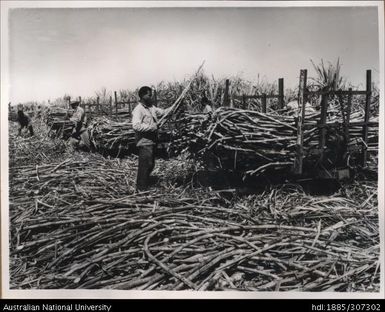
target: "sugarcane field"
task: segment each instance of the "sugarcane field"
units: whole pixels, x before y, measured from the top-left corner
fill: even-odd
[[[155,87],[157,106],[172,104],[173,111],[161,121],[158,149],[159,158],[152,173],[153,180],[149,189],[143,192],[136,191],[137,152],[135,148],[135,135],[128,112],[137,104],[129,102],[124,108],[121,100],[96,104],[96,111],[89,111],[88,129],[93,150],[80,147],[75,150],[68,142],[74,126],[66,116],[71,111],[62,107],[29,107],[34,133],[32,137],[26,129],[18,136],[18,124],[14,121],[11,108],[9,127],[10,199],[10,271],[12,288],[27,289],[85,288],[90,289],[290,291],[377,291],[379,286],[379,238],[377,200],[378,96],[376,89],[364,91],[332,90],[330,86],[309,85],[299,91],[299,108],[288,109],[286,97],[267,102],[266,98],[277,92],[277,84],[269,84],[270,90],[253,88],[244,81],[214,81],[198,71],[188,80],[175,85],[161,84]],[[206,93],[214,107],[212,113],[199,113],[200,97]],[[315,105],[305,109],[304,96],[315,98]],[[304,69],[301,73],[301,85],[305,84]],[[329,184],[322,190],[316,182]],[[297,152],[299,138],[302,153]]]
[[[9,9],[9,76],[2,86],[8,95],[2,98],[2,255],[3,289],[10,298],[34,296],[30,291],[60,291],[54,294],[36,292],[36,296],[87,297],[86,291],[109,291],[108,296],[125,297],[120,291],[143,291],[144,295],[166,297],[168,293],[193,293],[270,294],[326,294],[376,296],[383,292],[383,185],[383,106],[382,66],[379,62],[377,20],[378,2],[365,6],[318,7],[313,4],[263,7],[253,2],[241,4],[193,4],[182,1],[180,6],[138,3],[107,7],[84,7],[76,2],[66,7],[42,7]]]

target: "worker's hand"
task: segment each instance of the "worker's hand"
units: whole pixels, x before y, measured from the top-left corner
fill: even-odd
[[[148,125],[146,125],[146,129],[144,129],[144,132],[156,132],[158,130],[158,126],[157,123],[154,122]]]
[[[173,107],[174,106],[171,106],[166,109],[165,110],[165,115],[170,113]]]

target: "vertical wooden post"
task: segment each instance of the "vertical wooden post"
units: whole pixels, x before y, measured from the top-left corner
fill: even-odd
[[[244,93],[242,96],[242,108],[245,109],[246,109],[246,98]]]
[[[71,98],[69,95],[68,100],[68,109],[70,109],[71,105],[70,106],[71,102]]]
[[[132,111],[131,102],[129,99],[128,105],[129,109],[129,113],[131,117],[131,115]]]
[[[114,95],[115,107],[115,114],[117,117],[118,113],[118,106],[117,93],[118,92],[114,91]]]
[[[262,103],[262,113],[266,113],[267,111],[267,101],[266,94],[264,93],[262,93],[262,99],[261,97]]]
[[[110,96],[109,103],[109,114],[111,117],[113,112],[112,103],[112,96]]]
[[[299,91],[298,98],[298,104],[297,127],[297,140],[296,149],[297,147],[296,157],[294,163],[294,174],[302,174],[303,170],[303,126],[305,114],[305,94],[306,88],[307,70],[301,70],[300,73]]]
[[[326,126],[326,121],[328,105],[328,95],[326,92],[325,94],[321,94],[321,114],[319,124],[320,128],[319,137],[320,160],[324,159],[323,158],[326,141],[326,132],[327,130],[325,126]]]
[[[223,106],[229,106],[229,86],[230,84],[229,79],[226,79],[225,88],[224,98],[223,102]]]
[[[346,118],[345,123],[346,121],[345,128],[345,135],[346,143],[348,146],[350,139],[349,131],[350,119],[351,112],[352,96],[352,88],[349,88],[348,91],[348,98],[346,112]]]
[[[278,109],[283,109],[284,105],[284,80],[283,78],[279,78],[278,81],[278,90],[279,94],[278,103]]]
[[[367,144],[368,136],[368,124],[370,116],[371,88],[371,83],[372,85],[371,78],[371,70],[367,70],[366,73],[366,95],[365,112],[363,130],[363,140],[365,144]],[[365,145],[363,148],[363,160],[362,166],[366,168],[367,159],[368,157],[367,152],[367,148]]]
[[[99,115],[100,111],[100,99],[98,95],[97,97],[97,112]]]

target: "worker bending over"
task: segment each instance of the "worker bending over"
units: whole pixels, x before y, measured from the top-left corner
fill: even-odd
[[[91,150],[91,145],[88,132],[87,125],[87,118],[84,109],[80,105],[80,101],[71,102],[71,106],[74,111],[72,115],[69,119],[74,122],[74,126],[71,137],[69,141],[71,145],[75,148],[80,147],[84,148],[85,147],[89,150]]]
[[[32,126],[31,119],[28,115],[24,113],[24,109],[22,104],[19,104],[17,107],[17,121],[19,124],[18,134],[19,136],[22,134],[22,130],[26,128],[29,132],[31,137],[32,136],[34,135],[33,127]]]

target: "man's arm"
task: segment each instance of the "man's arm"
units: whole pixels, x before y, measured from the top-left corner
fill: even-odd
[[[156,107],[155,108],[155,112],[157,116],[157,118],[161,118],[163,116],[167,114],[171,111],[172,107],[171,105],[170,107],[169,107],[165,109],[160,108]]]

